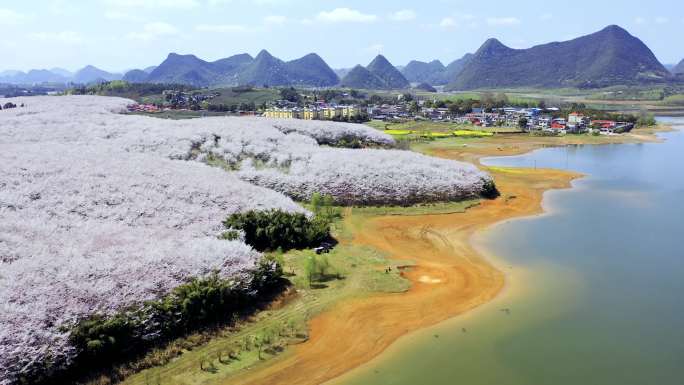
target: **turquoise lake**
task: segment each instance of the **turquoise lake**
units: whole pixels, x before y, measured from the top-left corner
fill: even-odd
[[[507,287],[498,298],[472,312],[402,338],[378,358],[333,382],[347,384],[577,385],[684,385],[684,131],[661,134],[663,143],[586,146],[543,149],[521,156],[484,160],[489,165],[569,169],[586,174],[585,178],[575,181],[572,189],[546,192],[543,204],[547,214],[504,222],[487,231],[476,240],[484,254],[494,256],[493,263],[507,274]],[[684,130],[684,119],[659,119]]]

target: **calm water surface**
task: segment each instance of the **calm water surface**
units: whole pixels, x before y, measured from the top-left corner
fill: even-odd
[[[586,178],[576,181],[573,189],[546,193],[544,203],[548,213],[538,217],[514,220],[496,226],[477,240],[484,252],[497,257],[496,264],[508,274],[508,289],[494,301],[473,312],[403,338],[379,358],[334,382],[353,385],[360,384],[570,385],[684,384],[684,131],[662,134],[667,142],[658,144],[591,146],[545,149],[522,156],[486,160],[487,165],[566,168],[587,174]],[[684,128],[684,119],[662,119]]]

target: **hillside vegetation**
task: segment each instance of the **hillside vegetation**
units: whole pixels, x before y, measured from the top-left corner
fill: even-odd
[[[173,83],[188,84],[199,87],[241,85],[272,86],[292,85],[322,87],[335,85],[340,81],[333,70],[316,54],[310,54],[298,59],[286,62],[276,58],[263,49],[254,59],[249,54],[240,54],[213,62],[208,62],[200,59],[193,55],[180,55],[173,53],[144,79],[145,82],[160,83]]]
[[[461,200],[489,196],[494,186],[490,176],[469,164],[390,149],[395,143],[391,137],[366,126],[328,122],[237,118],[211,118],[176,121],[120,114],[131,100],[91,96],[17,98],[22,107],[1,110],[3,129],[0,133],[0,173],[5,177],[0,192],[0,308],[0,384],[51,382],[51,376],[76,367],[87,368],[120,359],[215,319],[217,313],[229,318],[253,304],[279,281],[280,267],[252,248],[301,247],[320,241],[327,230],[311,220],[313,214],[291,200],[308,201],[318,194],[329,196],[331,202],[357,205]],[[267,244],[251,244],[250,226],[239,225],[236,233],[227,234],[222,222],[233,214],[276,210],[278,221],[290,228],[294,238]],[[255,213],[265,231],[288,233]],[[361,149],[335,148],[346,144],[352,139]],[[228,226],[243,222],[226,221]]]
[[[346,87],[364,89],[403,89],[409,87],[409,83],[402,73],[398,70],[382,55],[378,55],[366,68],[358,65],[351,70],[341,81],[341,86]]]
[[[451,90],[486,88],[524,87],[589,87],[593,88],[619,84],[630,84],[642,82],[667,81],[671,76],[646,45],[623,29],[617,26],[609,26],[601,31],[569,41],[551,43],[520,50],[507,47],[495,39],[490,39],[478,50],[456,78],[446,87]]]

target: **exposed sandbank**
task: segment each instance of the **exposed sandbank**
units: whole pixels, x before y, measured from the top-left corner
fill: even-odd
[[[493,299],[504,288],[504,274],[476,251],[470,240],[475,233],[495,223],[516,217],[533,215],[542,212],[541,203],[543,191],[568,187],[577,174],[554,170],[497,169],[492,172],[502,196],[462,213],[441,215],[395,216],[356,218],[352,209],[345,221],[355,221],[353,243],[377,248],[397,259],[415,261],[416,266],[402,272],[413,284],[407,293],[374,296],[346,301],[311,320],[310,339],[267,365],[231,378],[226,384],[318,384],[334,378],[367,362],[378,355],[401,336],[411,332],[440,322],[472,309]],[[442,152],[440,156],[449,157],[450,152]]]

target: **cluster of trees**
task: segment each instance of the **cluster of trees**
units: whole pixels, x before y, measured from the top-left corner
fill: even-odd
[[[17,106],[17,105],[11,102],[8,102],[1,106],[0,105],[0,110],[5,109],[9,109],[16,108]],[[21,107],[24,107],[24,105],[22,102]]]
[[[547,104],[542,100],[537,102],[522,100],[510,100],[505,93],[484,93],[480,99],[468,98],[453,100],[449,100],[425,101],[425,107],[432,108],[448,108],[451,114],[456,115],[460,115],[472,112],[473,108],[482,108],[487,112],[491,112],[496,108],[511,107],[530,108],[535,107],[545,109]]]
[[[2,245],[12,257],[0,275],[0,318],[0,377],[16,378],[19,374],[42,370],[47,361],[52,366],[70,366],[76,352],[62,327],[70,327],[73,320],[86,318],[92,314],[112,314],[146,300],[157,300],[194,277],[206,277],[216,271],[226,279],[240,282],[259,259],[259,254],[243,242],[217,240],[216,227],[231,213],[241,210],[272,208],[300,212],[304,210],[282,194],[257,187],[239,179],[237,173],[172,159],[185,159],[195,141],[205,132],[221,135],[242,129],[249,133],[252,127],[243,127],[249,120],[239,123],[188,121],[181,124],[154,118],[144,125],[136,124],[137,117],[110,112],[124,109],[128,102],[124,99],[83,97],[79,98],[37,98],[30,101],[31,114],[18,114],[1,122],[0,141],[7,144],[0,153],[0,173],[6,183],[3,203],[15,209],[3,212],[0,233],[7,234]],[[112,130],[126,134],[101,141]],[[45,145],[45,134],[48,130],[56,139]],[[270,127],[271,136],[285,137],[278,130]],[[161,139],[164,145],[153,149],[148,145]],[[75,194],[83,200],[75,205],[72,198]],[[263,134],[256,126],[254,137]],[[20,134],[26,140],[14,141]]]
[[[280,91],[280,96],[282,100],[284,100],[295,103],[299,103],[301,100],[301,98],[299,93],[295,88],[292,87],[288,88],[282,88]]]
[[[157,343],[181,336],[204,327],[228,323],[239,315],[249,313],[255,310],[258,303],[266,301],[281,290],[286,285],[281,266],[264,258],[254,270],[250,272],[251,278],[243,284],[236,284],[234,280],[223,278],[216,274],[206,278],[196,279],[175,288],[170,294],[159,300],[146,302],[143,306],[124,310],[112,316],[94,315],[79,322],[70,332],[70,340],[78,353],[74,360],[75,364],[66,372],[51,375],[49,379],[34,378],[28,379],[32,384],[41,380],[47,382],[54,381],[58,377],[68,378],[91,372],[95,369],[107,367],[113,363],[121,362],[136,356],[152,347]]]
[[[370,121],[370,119],[369,115],[365,112],[360,112],[359,114],[352,116],[346,117],[348,116],[336,116],[332,118],[332,121],[339,122],[360,123],[362,123]]]
[[[654,115],[644,110],[640,111],[638,114],[630,113],[623,113],[600,110],[589,108],[583,103],[573,103],[568,108],[564,108],[559,112],[554,114],[554,117],[568,117],[571,112],[578,112],[590,117],[594,120],[610,120],[631,123],[637,126],[643,127],[656,125],[657,123]]]
[[[195,90],[193,86],[178,84],[144,83],[131,83],[121,80],[116,80],[90,85],[81,85],[67,90],[67,94],[80,95],[120,96],[129,97],[140,97],[160,94],[164,91],[170,90],[182,92],[189,92]]]
[[[254,91],[254,87],[250,85],[239,85],[241,86],[232,87],[231,90],[232,92],[237,93],[245,93]]]
[[[31,102],[32,113],[10,119],[0,132],[0,139],[13,144],[0,153],[0,171],[8,182],[7,204],[17,209],[8,211],[0,224],[10,236],[6,245],[13,259],[0,276],[0,321],[10,329],[0,335],[0,368],[12,378],[48,365],[66,367],[79,360],[118,355],[115,351],[169,336],[195,323],[212,322],[212,313],[226,314],[263,282],[278,274],[272,264],[268,272],[252,271],[260,255],[241,241],[217,240],[214,226],[236,211],[269,208],[280,210],[231,218],[227,225],[241,229],[247,242],[262,250],[313,246],[328,238],[330,221],[321,209],[316,217],[307,217],[287,195],[308,201],[316,191],[332,195],[321,200],[351,204],[388,202],[402,204],[478,196],[488,177],[472,165],[406,152],[372,149],[357,151],[321,147],[319,143],[336,141],[350,134],[366,142],[393,143],[391,137],[367,126],[291,120],[285,128],[263,119],[246,119],[241,121],[191,120],[179,123],[156,118],[143,125],[131,124],[139,118],[112,112],[126,107],[126,100],[110,98],[42,98]],[[209,152],[231,159],[260,159],[264,167],[229,171],[196,165],[190,156],[193,150]],[[78,141],[52,141],[48,147],[41,142],[47,129],[57,138],[78,137]],[[85,319],[70,339],[65,331],[75,319]],[[85,204],[73,205],[74,190]],[[59,170],[43,179],[46,167]],[[179,290],[195,276],[201,281]],[[124,133],[101,141],[113,130]],[[302,135],[283,135],[284,130],[294,130]],[[219,281],[211,279],[212,271],[219,273]],[[64,304],[64,296],[79,299]],[[141,301],[148,301],[142,310],[136,310]],[[169,314],[181,314],[182,318],[168,319]],[[25,141],[10,141],[21,134]],[[41,196],[35,191],[50,191]]]
[[[266,251],[300,249],[316,246],[330,238],[329,227],[329,221],[317,215],[311,219],[304,214],[287,212],[277,209],[276,210],[260,211],[254,210],[230,215],[223,223],[226,228],[243,231],[245,243],[260,251]]]
[[[327,103],[335,103],[343,105],[366,105],[371,102],[366,94],[354,89],[349,90],[333,89],[318,90],[312,91],[298,90],[293,87],[280,89],[280,98],[293,103],[297,103],[298,106],[303,107],[311,103],[322,100]],[[396,103],[396,98],[387,98],[386,101]],[[379,97],[376,94],[372,97]]]

